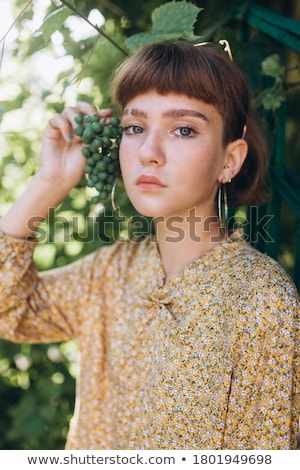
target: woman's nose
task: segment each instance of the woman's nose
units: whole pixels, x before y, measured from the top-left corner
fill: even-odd
[[[154,132],[150,132],[146,134],[141,147],[140,148],[139,153],[140,159],[144,165],[162,165],[165,160],[165,153],[163,149],[163,141],[159,131]]]

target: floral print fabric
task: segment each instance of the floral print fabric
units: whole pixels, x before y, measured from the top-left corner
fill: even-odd
[[[79,261],[60,269],[38,274],[32,260],[34,243],[3,235],[1,239],[0,311],[0,337],[16,342],[56,342],[76,338],[80,346],[80,375],[77,386],[77,399],[66,448],[75,449],[295,449],[300,409],[299,391],[300,309],[299,295],[292,281],[277,262],[257,251],[242,239],[239,233],[234,233],[230,238],[185,267],[179,274],[166,283],[157,245],[151,238],[138,242],[122,242],[101,249]]]

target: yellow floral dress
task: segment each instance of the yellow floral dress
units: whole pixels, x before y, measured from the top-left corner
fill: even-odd
[[[77,386],[77,399],[66,448],[75,449],[295,449],[300,409],[299,390],[300,386],[299,333],[300,302],[298,292],[289,277],[278,263],[255,250],[236,233],[187,266],[166,284],[157,245],[151,238],[138,242],[122,242],[101,249],[77,262],[60,269],[37,274],[32,258],[34,243],[2,235],[1,241],[0,308],[0,337],[16,342],[54,342],[77,338],[80,345],[80,375]]]

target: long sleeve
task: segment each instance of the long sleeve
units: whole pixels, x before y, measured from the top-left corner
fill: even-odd
[[[85,307],[90,298],[89,293],[91,288],[93,275],[94,255],[89,255],[83,260],[71,264],[65,267],[43,273],[38,273],[33,260],[33,254],[35,246],[34,242],[15,238],[2,234],[0,241],[0,337],[16,342],[44,342],[61,341],[76,337],[81,321],[80,313]]]
[[[247,306],[243,305],[243,300],[238,299],[233,309],[238,312],[240,306],[243,311],[247,311],[249,315],[241,315],[240,329],[237,335],[236,362],[233,372],[231,387],[228,404],[226,430],[224,438],[224,447],[228,449],[273,449],[277,450],[296,449],[297,434],[299,427],[300,403],[299,399],[300,393],[300,303],[298,293],[287,278],[281,272],[282,280],[281,286],[269,279],[257,279],[257,287],[250,293],[252,300]]]

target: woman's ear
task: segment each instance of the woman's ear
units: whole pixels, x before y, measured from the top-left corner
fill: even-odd
[[[224,166],[219,176],[218,181],[222,183],[232,182],[231,181],[239,172],[247,156],[248,146],[247,142],[243,139],[238,139],[231,142],[226,146],[225,151]]]

